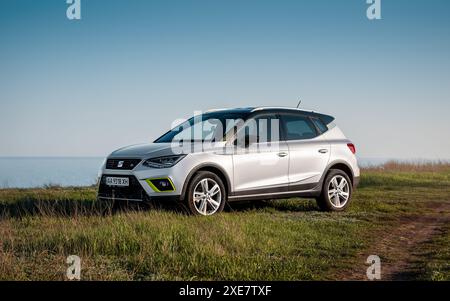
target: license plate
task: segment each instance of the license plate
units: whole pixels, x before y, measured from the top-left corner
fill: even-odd
[[[110,186],[114,186],[127,187],[129,186],[129,178],[113,177],[106,177],[106,185]]]

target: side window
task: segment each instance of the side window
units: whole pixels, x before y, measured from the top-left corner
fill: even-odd
[[[278,142],[280,139],[280,123],[278,118],[274,115],[263,115],[255,118],[257,126],[258,132],[258,142]]]
[[[280,141],[280,130],[281,126],[280,121],[276,115],[264,114],[266,115],[260,115],[253,118],[248,119],[245,123],[245,127],[240,129],[238,133],[238,139],[244,137],[244,135],[250,135],[256,138],[257,143],[276,142]]]
[[[322,133],[326,133],[324,132],[328,131],[328,127],[323,123],[321,119],[317,118],[312,118],[312,120],[315,125],[320,131]]]
[[[282,115],[282,119],[285,132],[285,140],[299,140],[312,139],[318,135],[316,130],[314,126],[311,121],[307,118],[302,116],[292,115]]]

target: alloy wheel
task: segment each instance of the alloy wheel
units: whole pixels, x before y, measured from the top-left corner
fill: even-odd
[[[215,213],[219,208],[221,204],[222,200],[222,192],[220,187],[218,183],[213,179],[209,178],[205,178],[200,180],[194,188],[193,197],[194,206],[198,213],[202,215],[211,215]]]
[[[350,187],[348,182],[346,178],[340,175],[336,175],[330,180],[328,188],[328,197],[330,201],[332,206],[336,208],[343,208],[349,200],[350,194]]]

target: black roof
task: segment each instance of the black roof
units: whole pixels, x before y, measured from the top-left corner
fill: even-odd
[[[329,115],[318,113],[313,111],[309,111],[296,108],[282,107],[246,107],[242,108],[238,108],[220,109],[207,111],[206,113],[222,112],[231,113],[249,113],[247,114],[261,112],[284,113],[296,113],[309,116],[314,117],[320,118],[324,123],[328,124],[332,122],[335,118]]]

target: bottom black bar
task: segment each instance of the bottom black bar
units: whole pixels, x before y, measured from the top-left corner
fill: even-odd
[[[40,295],[49,299],[76,299],[83,300],[90,296],[98,295],[129,300],[131,294],[145,296],[158,296],[177,299],[194,298],[201,300],[212,300],[250,297],[264,299],[277,299],[281,298],[308,299],[312,296],[316,299],[323,297],[331,297],[335,299],[347,299],[354,297],[359,300],[392,297],[400,294],[402,298],[434,295],[438,296],[440,292],[444,294],[449,290],[448,282],[350,282],[222,282],[211,281],[207,282],[197,282],[192,282],[0,282],[0,291],[4,294],[12,293],[16,298],[23,294],[30,294],[34,298]],[[60,296],[56,291],[62,291]],[[154,298],[143,298],[149,300]]]

